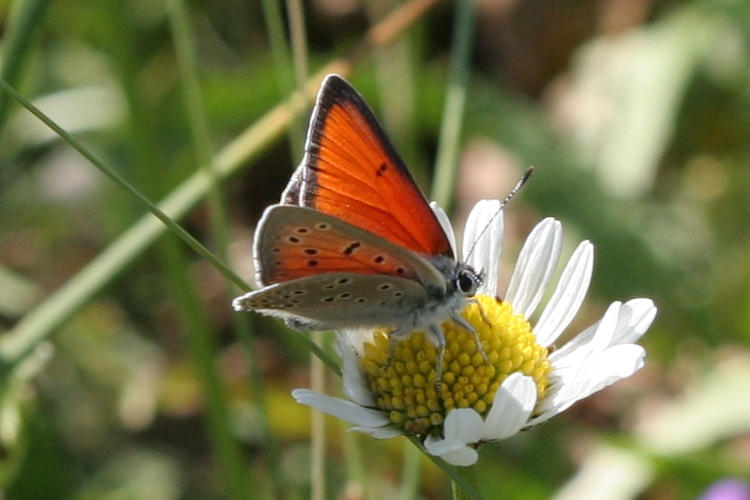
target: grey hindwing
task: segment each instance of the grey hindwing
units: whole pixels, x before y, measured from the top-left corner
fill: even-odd
[[[332,329],[363,326],[390,326],[402,324],[414,315],[428,300],[425,290],[420,284],[412,280],[389,276],[361,275],[346,273],[329,273],[321,275],[311,276],[272,285],[237,298],[234,302],[235,309],[252,309],[264,314],[280,317],[295,326],[303,326],[310,329]]]

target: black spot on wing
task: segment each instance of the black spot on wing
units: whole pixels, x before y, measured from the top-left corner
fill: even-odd
[[[381,176],[387,171],[388,167],[389,166],[385,163],[382,163],[376,171],[376,176]]]
[[[361,246],[360,242],[355,241],[351,243],[344,249],[343,253],[346,255],[351,255],[354,251],[356,249]]]

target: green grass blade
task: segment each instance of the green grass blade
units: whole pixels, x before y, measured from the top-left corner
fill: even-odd
[[[24,63],[30,50],[33,46],[32,39],[36,29],[40,24],[50,2],[49,0],[18,0],[11,5],[10,13],[3,38],[2,55],[0,61],[0,78],[6,81],[11,85],[17,85],[20,78]],[[0,134],[9,115],[10,103],[10,97],[4,93],[0,93]]]
[[[242,500],[254,497],[250,482],[249,468],[244,459],[240,445],[230,429],[230,419],[226,389],[216,364],[216,348],[204,307],[197,293],[195,284],[190,278],[190,273],[186,272],[188,262],[183,250],[174,239],[169,238],[160,245],[162,260],[165,270],[166,282],[174,299],[179,317],[187,334],[186,338],[188,350],[201,388],[201,393],[205,399],[205,428],[221,480],[224,497],[234,500]]]
[[[308,54],[304,16],[302,4],[300,0],[286,0],[292,49],[291,53],[295,80],[296,95],[304,99],[305,95],[301,91],[304,87],[308,74]],[[292,154],[294,158],[301,158],[303,151],[303,139],[306,131],[302,119],[296,118],[290,128],[290,134],[298,138],[291,143],[292,149]],[[306,107],[306,101],[299,104]]]
[[[171,281],[177,281],[176,286],[184,288],[184,292],[177,295],[183,317],[198,316],[195,320],[186,321],[185,327],[189,334],[188,338],[191,356],[194,361],[206,399],[207,421],[210,439],[220,464],[228,496],[239,499],[253,497],[253,490],[249,488],[252,475],[248,469],[239,447],[229,427],[229,412],[227,406],[226,391],[217,372],[214,361],[216,352],[203,310],[192,289],[194,285],[187,278],[188,274],[180,270],[179,266],[172,264]],[[210,180],[207,199],[211,223],[210,227],[218,253],[222,260],[227,261],[229,240],[227,215],[212,157],[213,150],[198,76],[196,56],[193,49],[190,22],[183,0],[169,0],[167,12],[173,38],[196,163],[205,171]],[[233,314],[234,328],[237,336],[244,345],[251,369],[251,381],[259,410],[260,424],[264,430],[262,437],[266,455],[270,457],[269,464],[276,487],[272,494],[279,490],[279,469],[276,446],[268,429],[264,407],[265,394],[259,371],[253,343],[253,336],[246,315]],[[172,248],[171,252],[186,264],[178,248]],[[235,287],[231,287],[227,292],[233,296],[236,292]]]
[[[104,174],[131,194],[147,209],[190,247],[220,271],[226,277],[243,290],[250,290],[246,283],[191,235],[174,221],[171,217],[151,201],[121,176],[102,161],[32,104],[15,91],[6,81],[0,79],[0,86],[27,109],[79,152]]]
[[[439,203],[445,210],[449,210],[452,197],[453,188],[466,95],[466,88],[469,72],[470,55],[474,29],[474,2],[470,0],[461,0],[456,3],[455,23],[452,43],[451,66],[442,122],[436,162],[436,169],[432,191],[433,199]]]
[[[208,200],[212,231],[217,250],[222,259],[227,261],[229,243],[227,214],[212,159],[212,149],[209,128],[199,82],[195,52],[193,48],[189,18],[183,0],[170,0],[168,12],[184,91],[184,99],[187,110],[193,145],[198,165],[202,165],[212,179],[208,195]],[[254,336],[248,316],[243,314],[233,314],[234,331],[244,347],[250,369],[250,384],[253,390],[255,404],[258,409],[258,425],[271,480],[271,488],[270,495],[275,498],[283,497],[285,488],[281,470],[278,446],[270,430],[265,402],[266,393],[259,361],[256,354]],[[237,293],[233,286],[228,292],[231,296]],[[235,468],[230,468],[230,478],[234,478]]]
[[[290,94],[295,90],[293,63],[286,37],[286,30],[283,20],[283,16],[281,7],[282,3],[277,0],[262,0],[262,5],[265,23],[268,33],[278,86],[284,96]],[[288,137],[293,155],[301,154],[303,147],[303,137],[298,131],[302,128],[295,124],[301,123],[299,116],[288,129]]]

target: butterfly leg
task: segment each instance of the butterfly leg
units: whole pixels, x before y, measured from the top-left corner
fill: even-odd
[[[486,315],[485,311],[482,307],[481,303],[475,298],[471,298],[471,302],[477,303],[476,304],[478,308],[478,311],[482,320],[487,326],[491,328],[492,327],[492,323],[491,322]]]
[[[406,336],[411,333],[411,329],[396,328],[388,334],[389,338],[389,344],[388,357],[384,367],[389,367],[394,357],[396,343],[401,340]]]
[[[456,312],[455,311],[451,313],[451,317],[455,323],[472,333],[474,337],[476,345],[478,350],[482,356],[486,363],[488,359],[486,352],[484,350],[480,340],[479,335],[475,328]]]

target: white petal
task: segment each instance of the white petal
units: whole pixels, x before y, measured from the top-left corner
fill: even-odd
[[[481,200],[474,205],[467,218],[464,228],[462,240],[462,254],[461,258],[468,264],[473,265],[477,263],[472,252],[478,252],[473,248],[482,229],[486,225],[486,221],[490,215],[492,200]]]
[[[375,402],[374,397],[372,393],[365,382],[364,376],[360,368],[359,359],[353,349],[342,335],[338,335],[336,339],[342,360],[343,380],[343,392],[355,403],[362,406],[374,406]]]
[[[574,357],[573,353],[579,351],[584,346],[591,342],[597,329],[601,323],[601,319],[585,329],[567,342],[561,347],[553,351],[548,357],[551,362],[555,362],[561,365],[570,364],[568,359]]]
[[[367,434],[372,437],[376,439],[388,439],[404,435],[402,431],[392,427],[379,427],[375,428],[365,427],[358,427],[350,427],[348,431],[358,432]]]
[[[374,343],[374,330],[372,327],[358,326],[356,327],[344,328],[337,330],[337,339],[340,339],[341,345],[348,344],[351,349],[359,356],[363,356],[365,349],[364,347],[366,343]]]
[[[589,286],[593,267],[593,245],[587,241],[583,241],[574,252],[562,273],[557,287],[534,329],[538,344],[546,347],[551,345],[568,325],[577,313],[583,301]]]
[[[441,458],[448,463],[457,466],[465,466],[463,467],[474,465],[478,459],[478,454],[476,450],[470,447],[466,446],[458,450],[441,455]]]
[[[350,423],[364,427],[383,427],[389,423],[389,419],[383,412],[363,407],[349,401],[318,393],[308,389],[296,389],[292,391],[292,395],[297,402],[311,407]]]
[[[554,367],[573,366],[583,366],[586,357],[592,353],[602,351],[611,345],[621,317],[622,305],[618,300],[609,305],[602,319],[576,336],[559,349],[551,354],[549,358]]]
[[[484,281],[479,292],[494,296],[498,296],[498,279],[504,227],[504,221],[501,202],[497,200],[481,200],[473,208],[467,220],[464,232],[463,243],[463,254],[465,262],[478,272],[484,271]]]
[[[458,440],[467,444],[478,442],[481,437],[482,418],[475,410],[468,408],[461,408],[449,411],[443,425],[443,432],[446,440]]]
[[[465,466],[473,465],[477,461],[478,457],[477,451],[468,446],[463,441],[452,439],[440,439],[430,435],[425,440],[423,444],[426,451],[434,456],[438,456],[452,465]]]
[[[452,409],[446,417],[443,427],[444,440],[430,435],[424,440],[424,447],[432,455],[439,456],[448,462],[454,465],[468,466],[476,462],[478,455],[475,450],[467,445],[479,441],[482,422],[481,416],[471,408]]]
[[[639,345],[631,344],[625,344],[611,347],[593,357],[589,363],[590,368],[586,374],[586,383],[579,399],[585,398],[617,381],[630,376],[644,366],[645,354],[645,349]]]
[[[432,435],[428,435],[423,444],[426,450],[431,454],[436,456],[440,456],[447,453],[459,450],[466,447],[466,443],[456,439],[445,439],[437,438]]]
[[[613,343],[614,336],[623,317],[623,313],[625,310],[620,302],[616,301],[610,305],[600,321],[589,346],[590,352],[595,353],[600,352],[610,347]]]
[[[449,218],[443,209],[439,205],[436,201],[430,202],[430,207],[438,220],[450,243],[454,256],[458,258],[455,233],[452,226]]]
[[[645,351],[642,347],[634,344],[627,344],[614,346],[589,358],[586,362],[583,370],[563,370],[555,374],[561,378],[551,387],[548,393],[538,406],[537,411],[541,413],[530,421],[529,425],[535,425],[548,419],[565,410],[578,401],[585,398],[611,384],[629,376],[642,367],[644,363]]]
[[[537,396],[536,387],[532,378],[517,372],[508,376],[503,382],[496,394],[491,408],[482,426],[481,440],[498,440],[507,438],[517,433],[526,423],[531,412],[534,408]]]
[[[634,343],[647,331],[655,318],[657,313],[657,309],[654,305],[652,300],[645,298],[637,298],[626,302],[623,307],[624,317],[619,321],[618,326],[613,339],[613,344],[617,344]]]
[[[552,218],[546,218],[535,226],[527,238],[521,250],[504,299],[511,304],[515,313],[523,315],[528,318],[533,312],[541,299],[545,289],[558,263],[562,241],[562,230],[560,222]]]
[[[547,397],[539,406],[552,405],[559,405],[563,402],[570,400],[575,401],[581,398],[597,356],[607,349],[617,326],[621,306],[620,302],[614,302],[608,309],[602,319],[594,327],[584,331],[586,340],[578,343],[570,342],[576,346],[567,350],[568,344],[548,358],[552,367]]]
[[[590,350],[587,347],[592,341],[596,333],[602,324],[602,319],[586,328],[548,356],[548,358],[555,366],[564,366],[580,362],[582,356],[585,357]],[[607,310],[608,311],[614,307],[621,308],[621,303],[618,301],[611,303]]]
[[[617,302],[611,303],[602,320],[587,328],[549,356],[550,361],[559,366],[580,362],[580,349],[588,345],[588,352],[593,352],[610,346],[635,342],[644,334],[654,320],[657,310],[650,299],[640,298],[631,300],[624,304]],[[613,311],[618,311],[616,325],[608,325],[613,330],[606,334],[602,332],[602,323],[606,318],[608,323]],[[602,346],[600,341],[606,336],[610,337],[606,346]],[[593,344],[595,334],[600,340],[596,341],[598,347]],[[578,351],[578,355],[573,355],[573,351]],[[564,359],[570,356],[574,356],[569,359]]]

